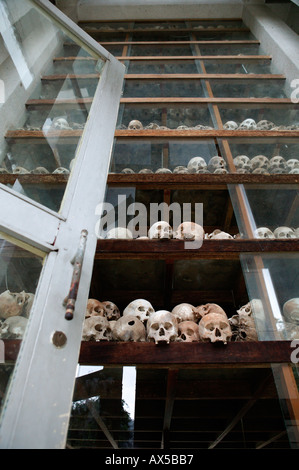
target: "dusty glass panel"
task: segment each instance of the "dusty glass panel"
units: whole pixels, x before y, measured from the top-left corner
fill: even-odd
[[[193,128],[202,129],[213,129],[212,119],[207,104],[196,105],[191,103],[175,104],[171,103],[159,104],[150,104],[126,104],[120,106],[117,124],[117,129],[125,129],[129,128],[133,131],[135,126],[132,123],[130,126],[131,121],[139,121],[144,129],[149,128],[147,129],[156,128],[155,125],[170,129],[189,129]],[[137,128],[141,129],[140,124],[137,124]]]
[[[248,97],[264,98],[268,97],[273,98],[285,98],[287,97],[284,91],[284,81],[280,80],[245,80],[247,79],[239,80],[235,79],[225,80],[209,80],[214,97],[231,97],[250,98]]]
[[[244,138],[242,139],[229,139],[229,146],[234,163],[236,173],[269,174],[298,174],[299,170],[298,145],[295,138],[269,138],[257,138],[253,140]],[[223,142],[219,139],[220,148],[225,155],[225,150]]]
[[[138,22],[137,20],[134,24],[134,29],[137,30],[149,30],[147,29],[154,30],[165,30],[169,31],[170,30],[185,29],[186,25],[185,21],[163,21],[155,22],[157,21],[147,22]]]
[[[177,45],[162,44],[146,45],[136,44],[129,47],[128,55],[131,56],[188,56],[192,55],[192,49],[190,45],[186,44],[175,44]]]
[[[33,254],[28,251],[0,238],[0,409],[2,408],[18,354],[20,342],[23,338],[30,321],[30,314],[37,286],[42,268],[43,259]]]
[[[126,140],[116,139],[114,143],[110,172],[115,173],[158,173],[165,169],[169,172],[180,174],[185,173],[189,174],[197,172],[207,173],[210,160],[217,155],[216,143],[212,140],[191,140],[159,139],[149,140],[145,139],[134,141],[130,139]]]
[[[1,58],[0,67],[0,74],[5,86],[5,96],[1,107],[0,124],[0,152],[1,182],[52,209],[59,211],[65,189],[85,126],[103,65],[103,60],[87,47],[62,30],[58,23],[44,14],[29,1],[18,0],[15,2],[1,1],[0,41]],[[93,74],[82,79],[81,74]]]
[[[299,259],[298,254],[294,253],[290,254],[282,253],[277,254],[257,255],[241,254],[240,259],[250,301],[252,304],[256,327],[260,340],[287,340],[298,339],[299,329],[299,294],[298,287],[299,265]]]
[[[261,54],[260,46],[257,44],[224,44],[226,45],[218,44],[199,44],[194,48],[199,50],[198,55],[205,55],[209,56],[226,55],[232,56],[237,55],[257,55]]]
[[[166,74],[183,73],[187,74],[196,73],[201,73],[196,64],[195,60],[155,60],[129,60],[125,62],[127,74],[144,74],[155,73]]]
[[[259,104],[245,105],[243,106],[219,105],[219,111],[224,125],[230,121],[237,123],[237,130],[265,130],[265,121],[267,121],[268,130],[298,130],[299,126],[299,111],[295,104],[285,104],[281,105],[277,104]]]
[[[136,80],[126,79],[124,85],[124,89],[123,96],[126,97],[194,97],[204,97],[204,92],[201,80],[197,79],[187,80],[189,79],[179,80],[169,80],[165,79],[155,80]]]
[[[241,187],[242,195],[250,222],[250,228],[247,227],[244,215],[238,206],[236,194],[236,189],[233,185],[229,185],[229,189],[232,201],[235,211],[241,236],[245,238],[255,238],[269,240],[277,239],[286,242],[292,240],[298,243],[299,233],[299,198],[298,187],[294,185],[245,185]],[[252,230],[252,235],[248,231]]]
[[[207,73],[219,73],[230,74],[239,73],[243,74],[254,73],[264,74],[269,73],[277,73],[271,64],[271,60],[265,59],[259,59],[251,60],[242,58],[241,60],[239,58],[235,60],[231,59],[221,60],[216,58],[212,60],[204,60],[205,69]]]
[[[246,28],[246,27],[242,20],[240,20],[218,19],[220,20],[200,20],[188,21],[187,24],[189,28],[193,28],[195,30],[215,29],[228,30],[226,29]]]

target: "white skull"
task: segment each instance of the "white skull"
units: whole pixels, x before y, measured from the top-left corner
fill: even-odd
[[[252,341],[258,341],[258,337],[253,316],[247,315],[242,313],[238,315],[235,315],[229,319],[229,321],[232,331],[232,340],[237,342]]]
[[[13,169],[13,174],[29,174],[30,172],[26,169],[22,167],[18,166]]]
[[[173,308],[171,313],[174,315],[178,323],[185,321],[191,321],[195,322],[197,318],[196,314],[196,310],[194,306],[190,304],[186,303],[181,303]]]
[[[117,341],[121,341],[128,342],[126,341],[141,342],[146,342],[146,330],[144,325],[136,316],[132,315],[127,315],[119,318],[114,324],[112,333],[113,335],[113,339]]]
[[[240,124],[238,129],[241,130],[256,130],[257,126],[255,120],[249,118],[245,120]]]
[[[12,293],[8,290],[0,294],[0,318],[5,319],[9,317],[22,315],[23,311],[26,301],[26,294],[23,290],[21,293]]]
[[[224,129],[227,130],[236,130],[238,128],[238,124],[234,121],[227,121],[223,126]]]
[[[286,321],[299,325],[299,298],[292,298],[285,302],[283,306],[283,314],[286,320]]]
[[[0,170],[0,174],[8,174],[9,173],[6,169],[1,167]]]
[[[133,174],[135,173],[134,170],[133,170],[130,168],[123,168],[125,169],[121,170],[121,173],[124,174]]]
[[[71,172],[69,170],[63,167],[59,167],[52,173],[55,174],[63,174],[67,175]]]
[[[123,314],[123,316],[130,315],[130,316],[134,316],[140,320],[141,322],[146,323],[148,320],[149,316],[153,313],[154,313],[154,309],[151,303],[148,301],[144,299],[137,299],[133,301],[124,309]]]
[[[129,229],[121,227],[119,227],[109,230],[106,236],[107,239],[133,239],[133,235],[132,233]]]
[[[15,316],[7,318],[1,325],[0,323],[0,338],[5,339],[22,339],[28,322],[28,319],[24,317],[20,316]]]
[[[147,323],[147,333],[148,341],[155,342],[155,344],[165,343],[169,344],[171,342],[176,340],[178,336],[178,326],[177,321],[175,317],[171,312],[165,310],[162,310],[152,313]]]
[[[226,312],[222,309],[222,307],[217,304],[213,303],[206,303],[208,304],[198,306],[195,310],[196,312],[197,319],[201,319],[203,317],[208,314],[215,313],[222,315],[226,318],[227,318]]]
[[[90,298],[92,299],[88,299],[85,315],[85,318],[88,318],[94,316],[105,316],[105,310],[103,305],[100,301]]]
[[[178,337],[176,341],[181,342],[199,342],[199,329],[198,324],[193,321],[184,321],[178,324]]]
[[[149,230],[148,235],[150,239],[171,239],[173,234],[173,231],[171,226],[165,221],[160,221],[155,223],[151,226]]]
[[[173,172],[170,169],[166,168],[160,168],[156,170],[155,173],[158,174],[169,174]]]
[[[292,159],[290,159],[286,161],[287,167],[290,169],[288,170],[298,169],[299,167],[299,160],[294,158]]]
[[[272,157],[269,162],[269,169],[271,173],[273,169],[278,169],[285,170],[287,169],[287,165],[286,161],[283,157],[279,156],[274,156],[276,157]]]
[[[72,130],[72,129],[69,125],[68,121],[64,118],[60,117],[58,117],[54,119],[52,123],[52,127],[55,129],[62,130]]]
[[[188,163],[187,167],[190,173],[194,173],[199,170],[208,168],[207,167],[207,164],[204,158],[202,157],[193,157]]]
[[[173,173],[176,174],[187,174],[191,173],[187,167],[182,166],[178,166],[174,168]]]
[[[228,233],[225,232],[218,229],[215,229],[212,233],[207,236],[207,239],[233,239],[233,236]]]
[[[247,317],[245,316],[253,317],[256,325],[258,325],[259,330],[263,330],[265,326],[266,319],[265,318],[265,314],[262,301],[259,299],[253,299],[239,309],[237,311],[238,316],[242,317],[240,316]]]
[[[262,155],[257,155],[251,159],[251,164],[253,169],[260,168],[266,169],[266,171],[269,167],[269,163],[270,164],[269,160],[266,156]]]
[[[240,315],[246,315],[248,316],[252,315],[252,308],[250,300],[249,302],[240,308],[237,312]]]
[[[216,174],[228,174],[228,170],[224,168],[218,168],[216,169],[215,169],[213,173]]]
[[[139,171],[139,174],[153,174],[153,170],[149,169],[143,169]]]
[[[298,168],[294,168],[288,172],[290,173],[288,174],[299,174],[299,167]]]
[[[190,241],[197,240],[203,240],[205,234],[204,230],[202,226],[193,222],[182,222],[178,227],[174,235],[174,238],[181,240],[186,240]]]
[[[30,172],[32,173],[30,174],[49,174],[49,172],[46,168],[42,167],[38,167],[36,168]]]
[[[217,313],[210,313],[203,316],[198,325],[199,331],[200,340],[205,342],[209,341],[213,343],[216,342],[220,342],[226,344],[232,338],[232,333],[230,325],[227,317],[221,314]]]
[[[128,126],[128,129],[133,130],[142,130],[143,128],[143,127],[142,123],[138,120],[134,120],[130,121],[130,122]]]
[[[293,229],[289,227],[283,226],[282,226],[275,229],[274,232],[275,237],[279,239],[290,239],[296,238],[296,235]]]
[[[211,158],[208,164],[208,170],[211,172],[213,172],[218,169],[225,169],[227,165],[226,164],[225,160],[221,157],[219,156],[215,156]]]
[[[109,301],[104,301],[100,303],[103,306],[106,318],[109,320],[107,321],[115,321],[119,319],[120,317],[120,311],[119,309],[113,302]]]
[[[269,228],[265,227],[258,227],[254,232],[254,236],[255,238],[266,239],[275,239],[275,235],[274,234]]]
[[[267,169],[263,168],[255,168],[252,172],[252,174],[265,174],[269,175],[269,171]]]
[[[84,341],[112,341],[112,332],[111,327],[107,318],[103,316],[90,316],[84,320],[82,339]]]
[[[256,125],[257,129],[260,130],[271,130],[275,125],[274,123],[267,120],[260,120]]]

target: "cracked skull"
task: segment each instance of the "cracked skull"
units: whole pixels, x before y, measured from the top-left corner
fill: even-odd
[[[92,316],[85,319],[84,322],[82,338],[83,341],[112,341],[112,331],[109,322],[106,317],[102,316]]]
[[[155,342],[155,344],[165,343],[169,344],[171,342],[176,340],[178,336],[178,326],[177,321],[175,317],[171,312],[165,310],[161,310],[151,314],[147,323],[147,333],[148,341]]]
[[[113,339],[117,341],[121,341],[144,342],[146,341],[146,330],[143,322],[138,319],[135,315],[128,315],[120,317],[114,324],[113,329],[112,335],[113,333]]]
[[[85,318],[88,318],[94,316],[105,316],[105,312],[104,305],[99,301],[95,299],[88,299],[85,316]]]
[[[9,317],[22,315],[23,309],[25,305],[26,301],[26,294],[24,291],[20,293],[13,293],[8,290],[0,294],[0,318],[5,319]]]
[[[103,301],[101,303],[104,309],[105,315],[109,322],[110,321],[115,321],[119,319],[120,317],[120,311],[119,309],[113,302],[109,301]]]

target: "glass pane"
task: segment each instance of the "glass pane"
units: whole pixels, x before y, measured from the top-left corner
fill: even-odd
[[[172,140],[162,139],[148,140],[144,139],[136,141],[130,140],[115,139],[110,170],[111,173],[153,173],[160,172],[164,169],[174,173],[194,173],[196,172],[209,173],[208,165],[213,157],[217,155],[218,151],[214,140]]]
[[[268,97],[273,98],[287,98],[286,94],[284,92],[284,81],[280,80],[239,80],[235,79],[229,80],[209,80],[214,97],[230,97],[251,98],[249,97],[264,98]]]
[[[13,2],[1,0],[0,4],[1,10],[0,35],[0,47],[1,53],[0,74],[5,86],[5,99],[1,106],[0,130],[0,152],[1,182],[52,209],[59,211],[69,176],[85,126],[104,62],[93,52],[61,29],[58,23],[44,15],[29,1],[18,0]]]
[[[41,271],[43,259],[1,238],[0,241],[0,349],[3,353],[3,357],[0,356],[0,408],[3,406],[5,395],[11,379],[18,353],[20,345],[30,321],[30,313]]]
[[[199,79],[191,80],[186,79],[182,80],[168,80],[164,79],[158,80],[132,80],[128,79],[125,80],[123,96],[132,98],[135,97],[204,97],[204,92],[202,83]]]
[[[188,56],[192,55],[192,49],[190,45],[179,45],[181,44],[174,45],[160,44],[158,45],[133,45],[129,47],[129,51],[128,55],[131,56]]]
[[[234,59],[218,60],[216,58],[212,60],[204,60],[205,69],[207,73],[218,73],[229,74],[240,73],[244,74],[253,73],[259,74],[273,73],[277,73],[271,64],[271,60],[257,59],[255,60],[243,59],[232,60]]]
[[[299,268],[298,265],[298,254],[289,255],[284,253],[272,255],[250,255],[242,254],[240,258],[245,279],[249,298],[251,303],[257,331],[260,340],[287,340],[298,339],[299,331],[299,308],[298,285]]]
[[[129,60],[125,62],[128,75],[129,74],[144,74],[155,73],[166,74],[183,73],[188,74],[201,73],[196,64],[196,60],[175,60],[177,61],[169,60],[144,60]]]

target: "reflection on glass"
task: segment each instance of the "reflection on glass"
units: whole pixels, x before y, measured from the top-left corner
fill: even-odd
[[[192,97],[203,97],[204,93],[201,80],[164,80],[131,80],[127,79],[125,83],[123,95],[125,97]]]
[[[98,84],[103,61],[86,47],[76,42],[68,33],[64,33],[56,23],[43,14],[29,1],[18,0],[14,2],[1,1],[0,48],[2,59],[0,65],[0,75],[5,84],[5,101],[1,106],[0,129],[0,178],[3,183],[56,211],[59,211],[66,184],[89,113],[91,104]]]
[[[299,285],[298,281],[299,277],[298,258],[297,254],[253,255],[242,254],[240,257],[242,265],[243,272],[247,286],[248,295],[252,305],[256,326],[260,340],[291,340],[299,337]]]
[[[3,406],[6,391],[13,373],[16,356],[15,350],[18,348],[14,340],[22,340],[26,330],[36,290],[42,267],[42,259],[0,238],[0,339],[1,349],[4,357],[0,358],[0,407]],[[8,362],[5,356],[14,357]]]
[[[116,139],[113,148],[110,173],[155,173],[165,169],[174,173],[194,173],[201,170],[205,173],[209,172],[208,167],[211,158],[217,155],[217,149],[214,141],[174,140],[161,139],[153,141],[149,140],[139,140],[137,141]],[[197,156],[198,160],[194,160]]]

